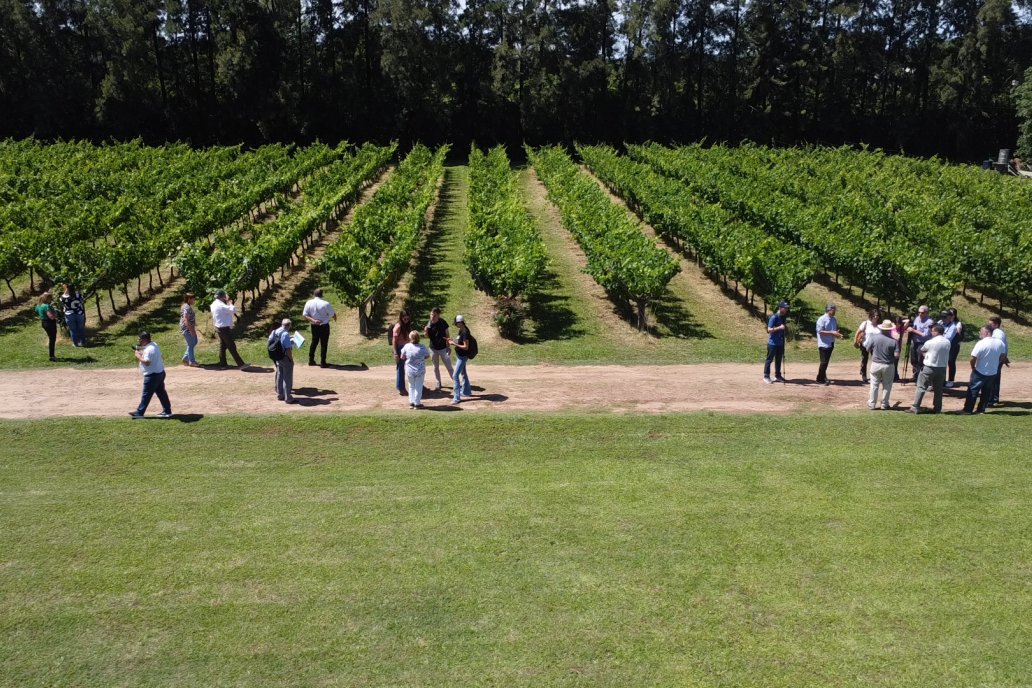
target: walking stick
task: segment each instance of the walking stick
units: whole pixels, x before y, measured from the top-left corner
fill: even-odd
[[[783,348],[782,361],[782,383],[787,385],[787,354],[788,328],[787,317],[784,324],[785,330],[784,332],[785,336],[785,343]]]
[[[911,345],[912,338],[909,334],[908,336],[905,349],[903,374],[901,376],[900,384],[905,386],[907,377],[907,371],[910,359]]]

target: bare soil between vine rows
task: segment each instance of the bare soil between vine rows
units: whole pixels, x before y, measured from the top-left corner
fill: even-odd
[[[652,366],[565,366],[543,365],[513,366],[469,365],[474,397],[454,407],[450,403],[450,380],[445,378],[444,392],[425,394],[426,411],[410,411],[407,398],[394,389],[394,366],[337,366],[324,369],[301,363],[295,367],[296,405],[275,400],[272,368],[264,363],[247,370],[169,366],[167,384],[174,412],[184,418],[224,414],[234,415],[375,412],[394,411],[482,413],[540,412],[659,413],[706,411],[739,414],[825,413],[831,411],[866,410],[867,386],[860,382],[856,360],[833,362],[829,372],[835,383],[828,387],[813,382],[816,364],[789,365],[787,384],[762,384],[762,365],[718,364]],[[141,379],[136,369],[55,369],[51,370],[0,371],[0,418],[23,419],[74,416],[123,417],[138,404]],[[1003,371],[1003,406],[990,412],[1029,416],[1032,405],[1032,364],[1020,362]],[[913,401],[914,384],[895,385],[891,399],[900,412]],[[947,391],[944,412],[961,410],[966,383]],[[148,416],[160,411],[156,398],[148,411]],[[430,368],[425,383],[432,388],[435,382]],[[966,368],[957,377],[967,381]]]

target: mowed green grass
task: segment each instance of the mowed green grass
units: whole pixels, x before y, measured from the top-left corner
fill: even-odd
[[[0,685],[179,686],[1024,686],[1032,675],[1032,461],[1025,424],[1009,417],[933,418],[920,431],[904,416],[835,415],[783,418],[704,415],[614,418],[609,416],[204,418],[193,423],[74,420],[0,423]]]

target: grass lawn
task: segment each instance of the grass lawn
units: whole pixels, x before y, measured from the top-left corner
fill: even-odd
[[[703,415],[615,418],[610,416],[205,418],[193,423],[78,420],[0,423],[0,625],[0,685],[380,686],[553,685],[638,686],[1024,686],[1032,675],[1032,462],[1026,424],[1004,417],[929,419],[931,434],[917,434],[904,415],[840,414],[786,418]]]

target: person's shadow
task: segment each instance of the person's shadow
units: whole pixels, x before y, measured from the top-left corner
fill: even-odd
[[[329,396],[338,394],[335,390],[323,389],[312,387],[295,388],[292,393],[296,404],[303,407],[324,406],[340,399],[335,396]]]

